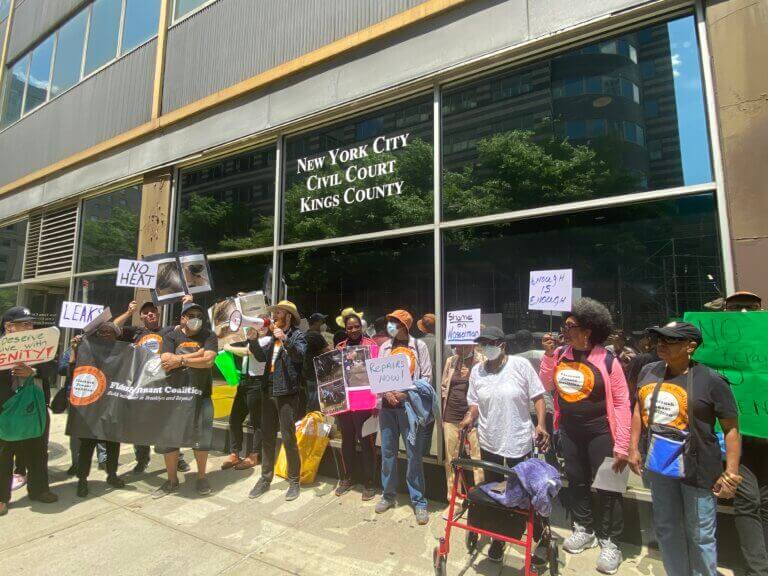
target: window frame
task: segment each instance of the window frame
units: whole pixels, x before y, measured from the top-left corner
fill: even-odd
[[[198,6],[184,14],[180,15],[177,14],[177,6],[178,0],[170,0],[172,3],[172,14],[170,26],[174,26],[193,16],[207,7],[220,0],[205,0]]]

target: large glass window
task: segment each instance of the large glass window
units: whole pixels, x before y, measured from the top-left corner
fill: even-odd
[[[18,286],[0,287],[0,310],[6,310],[11,307],[15,306],[17,302]]]
[[[32,52],[26,94],[24,102],[24,114],[36,108],[47,100],[51,73],[51,61],[53,53],[54,37],[50,36]]]
[[[92,4],[89,27],[84,72],[85,76],[101,67],[116,57],[122,5],[122,0],[97,0]]]
[[[116,317],[127,310],[128,304],[134,299],[134,289],[116,286],[117,277],[116,272],[85,277],[78,277],[74,278],[75,286],[75,296],[74,301],[78,302],[96,304],[109,307]]]
[[[9,13],[10,8],[11,0],[0,0],[0,22],[6,19]]]
[[[179,223],[178,242],[179,249],[200,250],[210,253],[233,251],[273,245],[274,226],[275,164],[275,146],[251,151],[200,166],[183,170],[180,176]]]
[[[702,309],[705,303],[718,297],[723,278],[714,202],[711,194],[666,201],[632,205],[502,224],[452,230],[444,234],[445,282],[445,310],[479,308],[508,334],[523,328],[539,334],[549,329],[551,317],[540,311],[529,311],[527,306],[530,271],[572,269],[575,294],[600,300],[611,309],[616,325],[629,331],[641,330],[682,315],[685,311]],[[559,327],[559,319],[555,318],[555,328]]]
[[[0,284],[12,282],[21,280],[22,274],[27,224],[27,220],[23,220],[0,228]]]
[[[364,233],[429,223],[433,220],[433,195],[432,96],[427,96],[404,102],[288,139],[286,145],[284,220],[284,243],[290,243]]]
[[[10,69],[3,82],[2,107],[2,117],[0,120],[0,127],[4,127],[9,125],[19,119],[21,114],[25,89],[26,79],[29,67],[30,57],[26,56],[13,65]]]
[[[78,14],[59,29],[56,35],[57,39],[55,59],[51,87],[51,97],[54,97],[68,89],[79,81],[81,72],[84,42],[88,13],[84,10]]]
[[[211,1],[212,0],[174,0],[174,8],[175,6],[174,15],[175,19],[179,19],[189,13],[201,6]]]
[[[160,0],[125,0],[125,11],[122,40],[121,43],[121,53],[124,53],[140,45],[157,34],[158,29],[160,6]]]
[[[443,99],[443,215],[447,220],[616,195],[709,182],[712,176],[694,17],[686,17],[569,52],[535,64],[446,90]],[[661,141],[663,155],[650,155],[646,141]],[[646,107],[646,97],[654,103]],[[646,73],[650,65],[655,74]]]
[[[137,258],[137,252],[141,191],[140,186],[136,185],[83,201],[81,221],[81,234],[79,272],[84,272],[118,267],[120,258]]]

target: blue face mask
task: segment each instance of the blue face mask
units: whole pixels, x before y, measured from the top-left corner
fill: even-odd
[[[396,323],[392,322],[388,322],[387,325],[387,332],[389,336],[393,338],[397,335],[398,331],[398,326]]]

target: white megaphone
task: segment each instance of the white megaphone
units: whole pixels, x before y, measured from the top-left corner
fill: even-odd
[[[236,332],[242,328],[251,327],[251,328],[260,329],[269,326],[271,322],[268,318],[260,317],[253,317],[244,315],[238,310],[234,310],[231,314],[229,320],[229,328],[231,332]]]

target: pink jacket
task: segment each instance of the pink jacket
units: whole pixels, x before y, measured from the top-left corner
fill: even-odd
[[[628,387],[620,361],[614,357],[610,375],[606,366],[606,358],[607,350],[602,346],[594,346],[588,357],[588,361],[599,370],[605,383],[607,415],[616,453],[627,456],[629,447],[631,423],[630,403]],[[573,355],[571,346],[558,348],[553,356],[544,356],[541,362],[539,376],[545,388],[550,391],[556,389],[554,378],[555,369],[560,360],[564,358],[573,361]],[[555,401],[555,426],[557,429],[559,418],[559,403]]]

